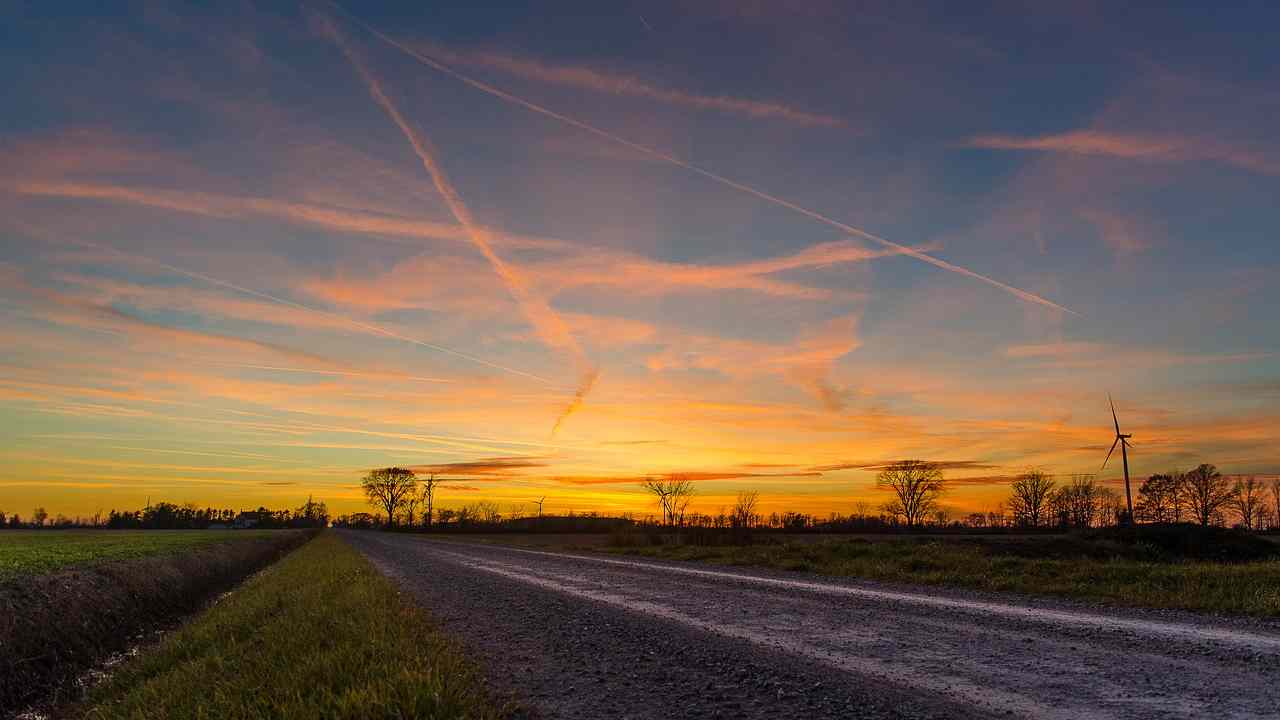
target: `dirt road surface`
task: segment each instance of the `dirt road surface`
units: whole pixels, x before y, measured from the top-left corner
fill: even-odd
[[[405,589],[482,663],[494,688],[527,704],[531,716],[552,718],[789,717],[1015,717],[1087,720],[1094,718],[1280,718],[1280,622],[1215,619],[1183,613],[1110,609],[1059,600],[1015,598],[964,591],[890,585],[791,573],[552,552],[367,532],[343,535]]]

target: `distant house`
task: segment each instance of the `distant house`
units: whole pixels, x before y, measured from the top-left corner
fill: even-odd
[[[256,527],[259,523],[261,519],[261,514],[257,512],[240,512],[233,523],[233,527],[239,529],[247,529]]]

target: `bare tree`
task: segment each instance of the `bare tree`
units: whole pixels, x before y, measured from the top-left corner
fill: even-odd
[[[756,491],[739,491],[730,519],[732,526],[736,528],[747,529],[758,523],[757,508],[760,494]]]
[[[1209,525],[1232,500],[1234,496],[1234,489],[1228,479],[1223,477],[1212,464],[1203,464],[1183,475],[1182,494],[1193,517],[1203,526]]]
[[[1123,524],[1129,521],[1127,502],[1118,490],[1105,487],[1099,487],[1097,500],[1099,509],[1098,525],[1110,525]]]
[[[937,508],[937,501],[944,489],[944,480],[941,470],[934,464],[917,460],[904,460],[891,464],[877,475],[877,485],[882,488],[888,488],[894,493],[895,499],[886,504],[886,510],[896,516],[903,517],[908,527],[916,526]]]
[[[1040,470],[1032,469],[1025,472],[1013,481],[1008,505],[1015,524],[1034,527],[1041,525],[1046,518],[1050,500],[1054,493],[1056,483],[1051,476]]]
[[[401,513],[405,520],[406,527],[411,528],[415,526],[417,516],[416,515],[417,508],[421,501],[420,495],[415,491],[407,494],[401,505]]]
[[[987,513],[987,524],[991,527],[1003,527],[1007,521],[1007,512],[1004,503],[998,503],[995,509]]]
[[[1181,519],[1182,501],[1181,487],[1183,480],[1180,473],[1153,474],[1143,482],[1138,492],[1139,497],[1136,512],[1139,519],[1155,523],[1176,522]]]
[[[1274,510],[1272,518],[1273,520],[1273,527],[1280,528],[1280,475],[1271,480],[1270,487]]]
[[[1232,499],[1231,504],[1245,529],[1261,529],[1260,515],[1264,509],[1263,486],[1253,475],[1236,480],[1233,490],[1234,497]]]
[[[1091,527],[1103,512],[1100,500],[1100,488],[1092,475],[1075,475],[1069,484],[1058,489],[1052,496],[1051,503],[1055,515],[1061,524],[1077,528]]]
[[[369,504],[385,509],[389,525],[394,525],[397,512],[402,506],[416,491],[416,482],[415,475],[411,470],[395,467],[371,470],[362,480],[362,488]]]
[[[654,495],[658,502],[663,518],[663,524],[672,527],[681,527],[684,523],[684,517],[695,491],[692,481],[677,475],[671,475],[664,479],[649,478],[642,485],[647,491]]]
[[[429,528],[432,527],[434,520],[434,491],[438,481],[435,474],[428,474],[422,482],[420,499],[424,506],[424,525]]]

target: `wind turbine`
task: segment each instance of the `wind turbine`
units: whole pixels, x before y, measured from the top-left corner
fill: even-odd
[[[1127,449],[1130,445],[1129,440],[1133,434],[1121,434],[1113,400],[1108,393],[1108,397],[1111,407],[1116,435],[1113,443],[1102,465],[1100,471],[1105,468],[1117,445],[1121,446],[1125,482],[1128,523],[1132,524],[1134,516],[1127,453]]]

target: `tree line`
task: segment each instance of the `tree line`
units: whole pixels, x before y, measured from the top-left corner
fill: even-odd
[[[220,527],[249,527],[261,529],[308,528],[327,527],[331,521],[326,503],[308,498],[306,502],[294,509],[272,510],[262,507],[249,511],[240,511],[228,509],[202,508],[193,503],[178,504],[167,502],[149,504],[145,509],[118,511],[113,509],[104,515],[100,512],[88,517],[70,517],[59,515],[51,519],[44,507],[36,507],[25,521],[18,513],[8,515],[0,510],[0,528],[23,529],[57,528],[144,529],[206,529]]]
[[[791,511],[762,513],[757,491],[740,491],[733,505],[710,514],[692,509],[698,491],[692,479],[678,475],[649,478],[640,484],[653,501],[656,513],[638,518],[631,514],[609,519],[594,513],[564,516],[543,516],[542,500],[533,501],[537,515],[517,503],[503,512],[496,502],[482,500],[454,509],[437,509],[435,492],[441,481],[433,474],[422,479],[404,467],[371,470],[361,482],[366,499],[377,511],[339,516],[333,525],[354,528],[513,530],[602,531],[622,526],[735,532],[758,530],[837,532],[866,532],[920,528],[1085,528],[1118,525],[1129,521],[1122,496],[1090,475],[1073,475],[1064,482],[1041,470],[1030,469],[1012,479],[1007,499],[991,511],[954,517],[941,503],[949,487],[939,465],[921,460],[903,460],[882,467],[875,480],[878,488],[888,493],[889,499],[875,508],[859,501],[850,514],[831,513],[825,517]],[[1203,525],[1236,525],[1249,530],[1280,529],[1280,477],[1265,482],[1253,477],[1228,477],[1206,463],[1188,471],[1152,475],[1140,485],[1133,521],[1154,523],[1193,522]]]
[[[1264,482],[1253,476],[1233,477],[1222,474],[1213,464],[1202,464],[1188,471],[1153,474],[1139,486],[1133,521],[1152,523],[1192,522],[1200,525],[1231,525],[1257,531],[1280,527],[1280,477]],[[1056,525],[1067,527],[1085,527],[1123,523],[1130,520],[1118,492],[1101,486],[1091,475],[1076,475],[1067,483],[1059,485],[1051,475],[1031,469],[1013,481],[1007,507],[1008,519],[1015,525],[1029,527]]]

